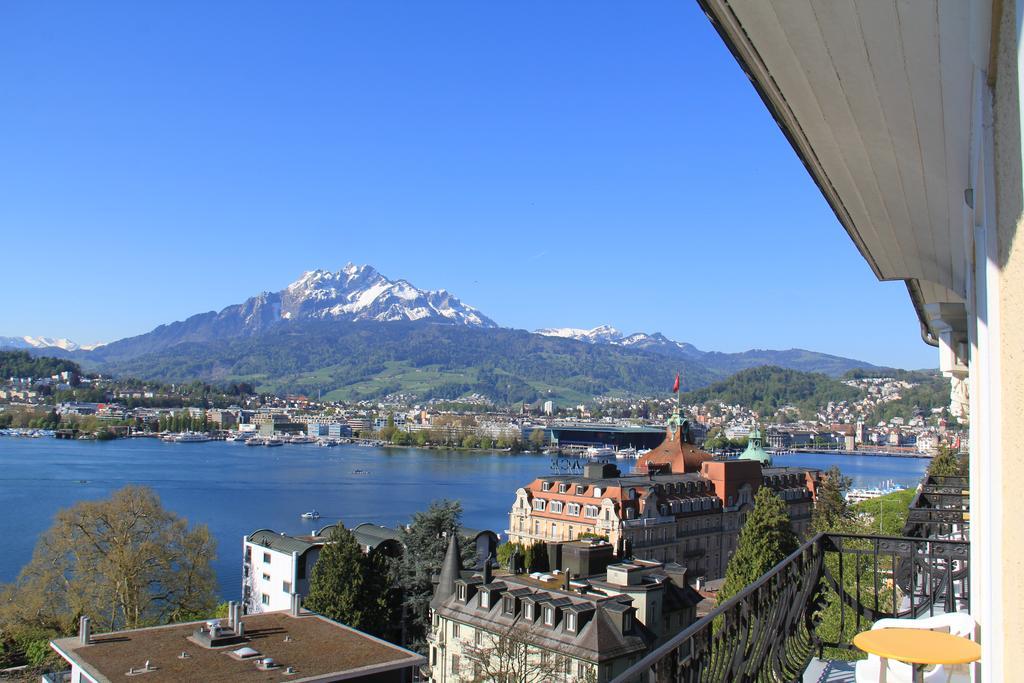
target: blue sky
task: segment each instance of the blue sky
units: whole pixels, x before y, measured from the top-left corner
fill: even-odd
[[[0,335],[63,335],[82,342],[115,339],[288,285],[305,270],[362,262],[423,288],[447,288],[503,325],[524,328],[612,324],[626,332],[655,330],[710,350],[801,347],[906,367],[935,366],[937,354],[923,343],[903,283],[877,283],[748,82],[695,3],[518,2],[414,3],[374,2],[238,3],[6,3],[0,6],[0,231],[4,252],[0,283],[5,293]]]

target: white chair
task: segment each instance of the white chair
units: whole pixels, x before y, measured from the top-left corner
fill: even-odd
[[[873,624],[872,630],[887,628],[914,628],[947,632],[953,635],[973,639],[975,622],[969,614],[958,612],[942,614],[931,617],[916,619],[880,619]],[[912,683],[912,666],[902,662],[880,658],[876,655],[869,654],[868,659],[856,662],[855,675],[857,683]],[[925,683],[957,683],[970,680],[967,665],[944,666],[939,664],[932,669],[923,673]],[[886,665],[883,672],[883,661]]]

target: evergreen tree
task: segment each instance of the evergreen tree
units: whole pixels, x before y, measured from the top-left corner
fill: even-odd
[[[934,457],[929,464],[927,471],[928,476],[968,476],[968,465],[966,456],[960,456],[944,445],[940,449],[939,454]]]
[[[404,645],[420,651],[425,651],[425,638],[430,629],[429,604],[433,596],[434,587],[432,578],[440,572],[451,534],[459,533],[462,509],[458,501],[439,500],[432,503],[428,510],[414,514],[411,524],[404,530],[402,539],[405,549],[398,567],[398,582],[402,595],[401,599],[405,610],[404,618],[405,632]],[[475,545],[467,542],[462,544],[464,566],[473,557]]]
[[[376,569],[373,562],[364,555],[352,532],[339,523],[332,530],[313,568],[308,596],[305,603],[309,609],[354,628],[376,634],[381,633],[388,620],[386,600],[376,578],[370,576]]]
[[[837,466],[832,466],[825,473],[816,491],[817,496],[812,519],[812,528],[817,532],[837,531],[851,517],[845,498],[845,493],[853,481],[849,477],[844,476]]]
[[[740,533],[738,545],[727,567],[724,585],[717,596],[720,604],[763,575],[797,549],[798,541],[792,530],[785,502],[768,487],[762,486],[757,490],[754,507]]]

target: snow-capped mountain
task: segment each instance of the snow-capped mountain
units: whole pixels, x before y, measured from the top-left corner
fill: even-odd
[[[335,272],[319,269],[308,272],[279,292],[264,292],[239,304],[228,306],[218,312],[212,311],[191,316],[185,320],[162,325],[145,334],[120,340],[97,350],[95,359],[125,358],[169,348],[182,343],[204,343],[259,335],[302,321],[392,322],[397,321],[422,321],[483,328],[496,328],[496,323],[445,290],[428,291],[418,289],[405,280],[390,280],[368,265],[357,266],[350,263]]]
[[[574,339],[591,343],[609,343],[618,344],[623,338],[623,334],[617,329],[608,325],[601,325],[591,329],[575,328],[545,328],[536,330],[534,333],[546,336]]]
[[[697,357],[704,353],[691,344],[672,340],[659,333],[650,334],[639,332],[627,336],[614,327],[607,325],[601,325],[592,329],[574,328],[546,328],[535,330],[536,334],[555,337],[568,338],[595,344],[608,344],[662,352],[680,353],[685,356]]]
[[[298,319],[305,318],[389,321],[433,319],[439,321],[478,327],[498,327],[495,323],[474,308],[465,304],[444,289],[427,291],[418,289],[405,280],[390,281],[369,265],[356,266],[350,263],[339,271],[315,270],[307,272],[280,293],[280,316],[286,319]]]
[[[54,338],[39,336],[27,336],[9,337],[0,336],[0,348],[13,349],[34,349],[57,348],[67,351],[86,350],[94,349],[104,345],[100,343],[85,345],[81,345],[71,340],[64,338]]]

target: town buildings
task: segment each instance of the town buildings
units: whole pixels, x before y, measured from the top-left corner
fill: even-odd
[[[661,445],[640,458],[634,474],[622,475],[616,466],[590,462],[581,476],[554,474],[538,478],[516,491],[507,532],[510,541],[526,545],[537,543],[560,544],[591,536],[606,538],[620,555],[685,565],[691,577],[721,578],[738,541],[739,533],[753,505],[755,492],[762,486],[770,486],[787,504],[794,531],[801,536],[809,531],[813,503],[820,472],[801,468],[765,467],[757,460],[727,460],[714,458],[688,441],[688,423],[670,422]]]
[[[614,563],[611,544],[593,541],[569,543],[563,556],[563,568],[551,574],[537,575],[508,574],[492,575],[488,565],[479,572],[462,571],[457,540],[452,537],[431,605],[432,629],[428,645],[431,680],[437,683],[477,682],[506,680],[563,681],[607,681],[694,621],[700,596],[688,584],[686,569],[677,564],[638,560]]]

